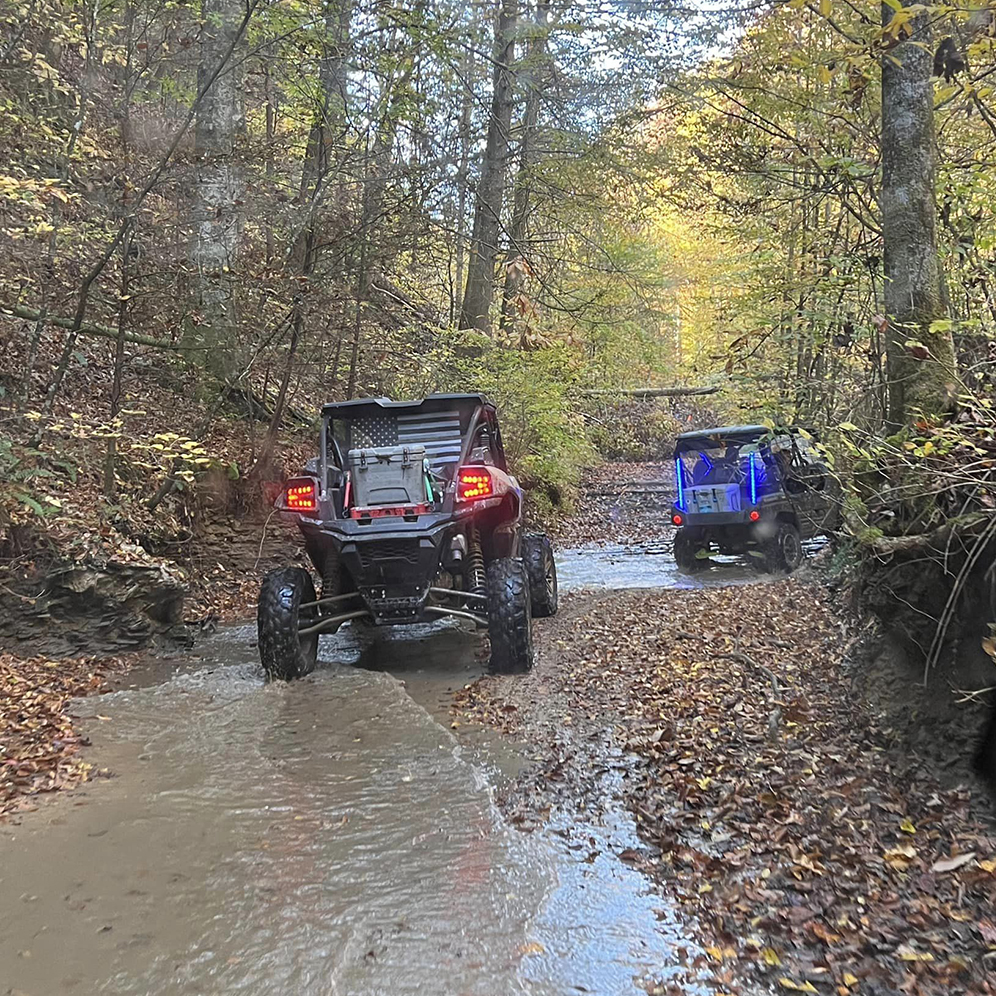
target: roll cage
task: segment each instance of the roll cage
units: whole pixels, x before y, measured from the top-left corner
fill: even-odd
[[[363,446],[402,443],[409,438],[425,444],[431,467],[436,474],[450,480],[456,468],[470,461],[474,449],[487,449],[480,459],[507,473],[508,468],[494,404],[481,394],[433,394],[419,401],[393,401],[386,398],[359,399],[323,405],[320,460],[323,481],[327,481],[329,473],[345,470],[347,450]]]

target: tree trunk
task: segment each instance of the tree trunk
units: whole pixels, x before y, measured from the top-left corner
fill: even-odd
[[[319,68],[319,95],[315,108],[303,167],[300,194],[302,203],[310,204],[315,197],[317,186],[323,183],[328,174],[331,160],[329,154],[336,139],[344,126],[347,105],[346,76],[346,57],[349,40],[352,12],[352,0],[326,0],[324,15],[326,36],[324,53]]]
[[[230,62],[203,94],[196,120],[195,149],[197,164],[192,219],[194,230],[190,253],[195,279],[195,309],[201,319],[194,335],[198,345],[208,347],[205,354],[207,367],[223,380],[229,378],[235,366],[236,307],[234,270],[244,219],[242,205],[245,184],[242,167],[236,156],[236,147],[244,126],[241,55],[235,51]],[[201,51],[197,85],[201,91],[235,44],[245,13],[244,0],[202,0]]]
[[[454,283],[455,289],[451,299],[450,324],[455,321],[462,308],[466,249],[465,242],[465,230],[467,207],[467,193],[470,171],[472,113],[474,100],[473,85],[475,73],[475,51],[470,46],[465,52],[462,65],[462,74],[464,82],[459,128],[460,157],[457,173],[457,197],[455,233],[456,243],[456,270]]]
[[[541,100],[547,81],[547,23],[549,8],[548,0],[537,0],[535,21],[529,41],[525,65],[518,72],[528,88],[523,115],[518,164],[506,261],[501,323],[503,330],[514,322],[518,299],[531,266],[528,227],[531,204],[531,169],[536,157],[536,138]]]
[[[467,284],[461,308],[460,327],[476,329],[486,334],[491,332],[490,309],[494,294],[495,274],[509,151],[508,140],[511,121],[513,91],[511,66],[514,56],[514,32],[516,21],[516,5],[510,0],[502,0],[495,27],[493,92],[485,152],[475,202],[475,214],[468,266]]]
[[[950,386],[956,375],[951,331],[931,331],[930,324],[944,318],[941,269],[937,251],[935,190],[936,156],[934,125],[930,13],[915,17],[903,31],[912,31],[884,55],[882,65],[882,187],[880,197],[884,243],[885,304],[888,326],[886,347],[889,381],[889,421],[895,428],[908,423],[915,412],[936,415],[949,408]],[[883,25],[887,27],[895,12],[885,3],[882,8]],[[925,349],[905,345],[910,340],[920,343]]]

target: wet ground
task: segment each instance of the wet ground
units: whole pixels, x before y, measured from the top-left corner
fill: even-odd
[[[567,812],[556,813],[542,832],[527,835],[509,826],[496,808],[493,793],[529,757],[528,745],[512,745],[483,728],[450,729],[450,695],[484,670],[482,638],[453,622],[368,635],[343,632],[324,640],[317,673],[294,684],[263,686],[250,625],[221,631],[202,643],[193,657],[152,663],[129,677],[132,687],[78,704],[93,746],[91,757],[108,776],[0,832],[0,993],[42,996],[61,994],[394,994],[413,993],[558,996],[573,992],[614,995],[645,992],[678,973],[676,950],[693,948],[676,916],[617,855],[639,844],[627,815],[611,811],[594,826]],[[588,584],[624,587],[676,583],[668,554],[618,549],[566,553],[560,565],[565,589]],[[733,567],[695,579],[696,584],[743,580]]]

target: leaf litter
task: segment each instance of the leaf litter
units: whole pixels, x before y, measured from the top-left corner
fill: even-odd
[[[38,796],[90,780],[93,766],[81,757],[80,752],[88,743],[68,709],[73,699],[110,690],[109,677],[128,666],[122,658],[79,657],[53,660],[43,657],[21,659],[3,651],[0,655],[0,819],[35,808]]]
[[[513,823],[526,831],[541,822],[552,804],[599,790],[590,772],[610,764],[624,769],[617,793],[634,815],[647,848],[620,856],[655,878],[664,895],[672,898],[700,944],[720,992],[755,992],[758,982],[773,990],[845,995],[996,994],[996,825],[966,784],[953,783],[924,758],[904,748],[887,718],[854,690],[854,647],[822,584],[797,578],[756,586],[571,595],[559,617],[537,627],[538,664],[526,678],[484,677],[459,693],[453,710],[502,729],[526,744],[532,762],[501,800]]]

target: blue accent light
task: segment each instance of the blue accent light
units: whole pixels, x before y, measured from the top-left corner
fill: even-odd
[[[756,453],[752,451],[749,455],[749,471],[750,503],[756,506],[758,497],[758,479],[756,461]]]
[[[681,458],[675,455],[675,468],[677,491],[677,500],[676,504],[679,509],[685,510],[684,492],[683,469]]]

